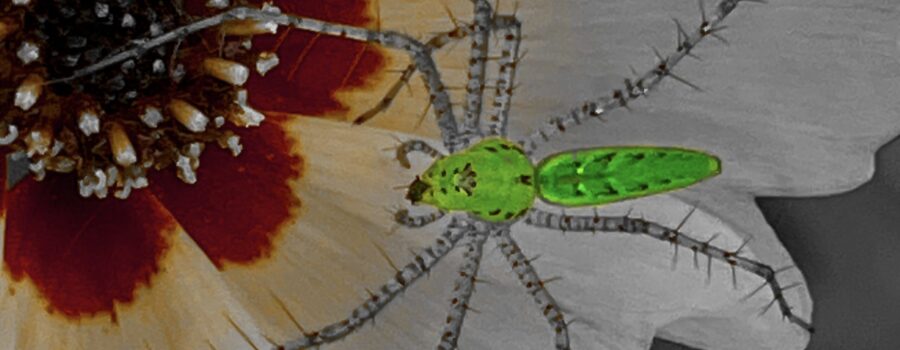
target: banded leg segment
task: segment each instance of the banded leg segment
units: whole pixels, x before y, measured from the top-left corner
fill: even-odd
[[[408,85],[411,78],[416,71],[416,67],[415,63],[410,63],[405,69],[400,72],[400,77],[391,87],[379,103],[355,118],[353,124],[360,125],[370,120],[380,113],[388,109],[404,85]],[[424,44],[433,51],[440,49],[448,44],[464,38],[471,32],[471,27],[458,26],[452,30],[438,34]]]
[[[438,350],[448,350],[457,349],[458,342],[465,317],[469,308],[469,301],[474,291],[477,274],[483,254],[483,246],[491,232],[480,231],[470,231],[467,235],[468,240],[467,245],[467,249],[464,255],[464,261],[459,271],[459,274],[454,284],[454,288],[450,302],[451,306],[445,324],[441,333],[441,339],[437,347]]]
[[[494,95],[492,111],[484,130],[485,134],[491,136],[506,136],[507,124],[512,101],[512,92],[514,88],[516,69],[520,58],[519,53],[519,48],[521,41],[521,23],[513,16],[498,16],[495,22],[499,23],[502,44],[498,75]]]
[[[394,220],[396,223],[408,228],[421,228],[441,219],[446,213],[442,211],[435,211],[427,214],[415,215],[411,215],[407,209],[399,209],[394,214]]]
[[[409,169],[411,168],[411,164],[408,158],[409,154],[416,152],[422,153],[434,159],[445,157],[442,153],[434,148],[424,141],[420,140],[409,140],[401,143],[396,149],[396,159],[404,168]]]
[[[413,283],[428,272],[445,256],[454,248],[461,238],[474,229],[467,221],[454,218],[435,243],[416,254],[413,260],[397,272],[394,277],[389,280],[375,292],[371,292],[370,298],[353,310],[348,318],[326,326],[318,331],[305,334],[300,338],[286,343],[278,348],[283,350],[306,349],[337,341],[348,335],[372,319],[395,298]]]
[[[777,271],[765,264],[739,256],[740,248],[734,251],[730,251],[711,245],[709,241],[703,241],[690,237],[679,231],[679,228],[672,228],[642,219],[625,216],[605,216],[569,215],[552,213],[538,209],[533,209],[525,216],[524,223],[534,226],[569,232],[620,232],[645,235],[651,237],[687,248],[694,252],[706,255],[708,259],[708,265],[713,260],[725,262],[733,269],[737,267],[761,277],[770,288],[784,318],[806,330],[812,333],[814,327],[807,321],[802,319],[793,313],[783,295],[783,291],[789,287],[781,287],[776,277]]]
[[[488,50],[489,36],[492,28],[493,10],[487,0],[472,0],[474,7],[474,21],[472,25],[472,41],[468,69],[465,111],[461,134],[471,136],[480,132],[480,116],[482,111],[483,95],[485,84],[486,65],[488,56]]]
[[[569,126],[580,123],[589,118],[600,118],[609,112],[618,108],[628,108],[629,103],[647,94],[657,87],[664,78],[669,77],[696,90],[701,89],[673,73],[672,69],[686,56],[694,56],[690,51],[705,38],[710,36],[723,40],[718,33],[725,28],[721,23],[737,6],[741,1],[763,2],[763,0],[720,0],[712,17],[708,16],[704,9],[703,0],[699,0],[701,16],[701,22],[693,32],[689,33],[685,32],[679,22],[675,20],[678,40],[675,51],[663,57],[654,47],[653,51],[657,59],[655,66],[634,80],[624,79],[624,89],[614,90],[610,96],[587,102],[580,106],[571,110],[568,115],[553,117],[523,140],[518,141],[529,155],[538,149],[539,145],[548,141],[555,135],[566,131]]]
[[[521,22],[513,16],[493,15],[489,32],[500,32],[503,44],[500,60],[500,69],[494,97],[494,103],[489,120],[480,132],[487,135],[506,135],[506,125],[511,105],[511,96],[514,83],[515,71],[519,58],[519,48],[521,40]],[[400,77],[391,87],[379,103],[354,119],[354,124],[363,124],[388,109],[398,95],[401,88],[408,84],[417,67],[413,64],[409,64],[404,70],[400,71]],[[434,51],[442,48],[451,43],[473,35],[476,29],[476,23],[468,26],[460,26],[431,38],[425,45]],[[486,84],[483,77],[474,84],[471,78],[467,84],[467,93],[470,85],[481,85],[480,92]],[[467,97],[467,111],[472,111],[469,103],[472,99]],[[471,122],[468,118],[464,121],[473,125],[481,122]],[[477,104],[481,107],[482,103],[478,100]],[[476,98],[483,98],[481,93]]]
[[[509,262],[514,272],[541,309],[542,313],[549,323],[554,332],[554,340],[555,348],[559,350],[570,349],[567,325],[561,310],[555,300],[546,289],[543,282],[510,234],[510,228],[506,227],[495,231],[493,235],[501,251]]]

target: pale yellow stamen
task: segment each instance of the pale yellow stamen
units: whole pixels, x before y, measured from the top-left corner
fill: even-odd
[[[203,67],[206,72],[216,78],[233,85],[239,86],[244,84],[249,77],[249,69],[245,66],[239,63],[232,61],[219,58],[206,58],[203,62]]]
[[[226,35],[242,36],[262,34],[273,34],[277,32],[277,24],[273,22],[263,22],[252,20],[236,20],[223,23],[220,27],[221,32]]]
[[[173,99],[170,103],[168,107],[175,119],[189,130],[197,133],[205,131],[209,120],[200,110],[188,103],[179,99]]]
[[[14,105],[25,111],[29,110],[37,101],[42,92],[42,86],[44,82],[43,78],[41,76],[34,74],[29,74],[18,88],[15,95]]]
[[[52,131],[51,127],[41,127],[31,131],[25,138],[25,142],[27,147],[27,156],[32,157],[35,155],[43,155],[49,152],[51,144],[53,140]]]
[[[108,139],[116,162],[123,167],[127,167],[137,162],[137,154],[122,125],[111,121],[108,132]]]
[[[99,133],[100,129],[100,121],[98,115],[95,111],[89,109],[81,112],[78,121],[78,125],[81,131],[87,136],[94,134]]]
[[[237,109],[228,114],[229,120],[236,125],[242,127],[255,127],[260,125],[265,118],[265,116],[251,107],[244,105],[239,105]]]

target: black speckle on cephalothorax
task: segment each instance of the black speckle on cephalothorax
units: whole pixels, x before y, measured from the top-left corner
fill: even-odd
[[[530,175],[521,175],[518,179],[519,182],[526,185],[532,185],[532,176]]]
[[[493,210],[489,212],[489,215],[494,216],[500,214],[502,210],[498,208],[498,209]]]

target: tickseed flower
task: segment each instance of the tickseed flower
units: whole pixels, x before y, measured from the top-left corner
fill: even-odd
[[[346,109],[333,93],[359,86],[383,65],[375,50],[356,58],[361,45],[344,40],[319,40],[308,53],[302,50],[315,36],[252,22],[231,22],[150,49],[135,58],[80,76],[81,69],[202,18],[236,5],[190,0],[181,9],[172,2],[81,2],[34,0],[0,4],[0,81],[5,91],[0,99],[3,154],[28,165],[29,176],[1,192],[3,207],[2,255],[4,268],[0,274],[3,344],[22,349],[74,347],[100,348],[197,348],[214,344],[220,348],[234,348],[236,327],[255,327],[219,275],[267,261],[306,205],[295,189],[306,167],[287,117],[263,115],[262,109],[321,116]],[[247,5],[362,26],[372,23],[363,1],[348,1],[326,4],[285,2]],[[5,156],[0,168],[5,179],[7,164]],[[189,324],[207,329],[196,334]]]
[[[2,269],[0,276],[0,333],[10,348],[263,349],[281,345],[344,319],[440,231],[392,229],[394,223],[384,209],[403,205],[403,193],[392,188],[409,182],[426,165],[415,158],[412,170],[398,166],[391,151],[398,139],[423,138],[439,146],[434,117],[428,112],[429,96],[421,81],[413,78],[387,109],[360,127],[348,123],[378,104],[409,62],[404,53],[293,29],[264,34],[265,24],[243,22],[244,38],[221,46],[217,35],[202,35],[139,58],[116,91],[119,66],[63,84],[42,85],[83,64],[52,72],[47,49],[68,43],[50,40],[21,19],[49,1],[16,1],[3,5],[1,74],[17,73],[15,81],[3,78],[5,114],[7,150],[29,160],[31,175],[3,193]],[[819,24],[835,10],[771,4],[747,9],[729,18],[728,46],[709,40],[694,51],[703,61],[685,61],[676,73],[705,89],[700,93],[668,81],[648,98],[610,116],[604,124],[593,120],[547,146],[544,152],[583,147],[643,144],[700,148],[721,158],[723,174],[690,190],[598,208],[616,216],[630,211],[675,226],[695,207],[682,229],[734,249],[752,237],[741,252],[776,267],[791,266],[791,259],[753,203],[753,195],[819,195],[848,190],[871,176],[873,151],[897,132],[896,111],[891,111],[898,80],[885,72],[895,70],[896,59],[870,55],[896,47],[891,21],[875,17],[831,27]],[[548,285],[569,320],[573,348],[645,349],[656,336],[701,348],[796,349],[805,347],[809,334],[783,321],[776,310],[757,316],[772,297],[768,290],[748,296],[762,282],[741,271],[734,278],[727,264],[694,267],[692,254],[653,240],[621,235],[586,235],[531,229],[516,236],[543,275],[562,277]],[[655,58],[646,45],[671,45],[676,33],[669,17],[693,18],[697,11],[689,4],[662,4],[657,1],[567,2],[542,0],[523,2],[515,14],[523,24],[525,58],[520,62],[510,124],[511,136],[525,136],[549,117],[619,87],[632,66],[653,65]],[[487,245],[477,290],[459,347],[469,349],[548,349],[550,332],[504,261]],[[461,254],[452,254],[380,312],[377,320],[331,346],[351,349],[417,349],[433,347],[439,338]],[[396,30],[421,39],[454,28],[454,20],[469,20],[470,1],[446,1],[453,18],[436,1],[284,1],[274,3],[283,12],[374,29]],[[152,15],[123,0],[76,11],[72,18],[103,14],[119,26],[152,30],[153,17],[163,34],[179,23],[232,6],[234,1],[196,1]],[[434,54],[447,86],[464,90],[469,47],[451,45]],[[91,47],[114,50],[128,43],[106,43],[124,30],[90,36],[82,49],[59,51],[58,60],[78,51],[85,60]],[[803,286],[784,291],[795,312],[809,320],[813,308],[809,294]],[[262,114],[257,126],[233,115],[247,108]],[[802,274],[797,269],[780,272],[778,278],[803,284]],[[233,61],[249,70],[247,80],[235,79],[233,66]],[[154,56],[165,66],[162,80],[149,79],[156,66]],[[72,141],[54,126],[55,116],[69,125]],[[503,3],[497,12],[513,14],[513,3]],[[69,107],[79,93],[84,106]],[[153,166],[132,171],[147,158]],[[239,136],[240,146],[223,135]]]

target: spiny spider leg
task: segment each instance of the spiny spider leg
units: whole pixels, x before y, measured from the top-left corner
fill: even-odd
[[[553,329],[555,336],[555,348],[559,350],[570,349],[567,325],[561,310],[554,299],[544,286],[544,282],[538,275],[513,238],[511,237],[509,227],[504,227],[495,231],[493,235],[499,248],[511,265],[514,272],[541,309],[542,313]]]
[[[739,256],[739,250],[730,251],[710,245],[709,241],[701,241],[688,236],[678,230],[640,218],[629,217],[628,215],[611,217],[594,215],[561,215],[534,208],[525,217],[524,222],[532,226],[572,232],[621,232],[633,234],[642,234],[685,247],[695,252],[707,255],[710,260],[714,259],[725,262],[733,268],[738,267],[763,278],[770,287],[774,296],[773,302],[777,302],[784,318],[806,330],[812,333],[813,329],[810,323],[794,314],[782,294],[783,290],[776,278],[776,270],[765,264]]]
[[[415,152],[423,153],[434,159],[440,158],[444,156],[441,152],[432,147],[424,141],[420,140],[409,140],[401,143],[396,149],[396,159],[404,168],[408,169],[412,168],[408,158],[408,154]]]
[[[427,247],[414,257],[413,261],[401,269],[375,292],[370,292],[370,298],[353,310],[348,318],[326,326],[319,330],[305,334],[300,338],[288,342],[277,349],[283,350],[306,349],[337,341],[348,335],[372,319],[386,306],[409,286],[428,272],[445,256],[455,247],[459,240],[472,231],[477,229],[464,220],[453,218],[444,231],[431,246]]]
[[[467,249],[464,253],[464,261],[460,268],[458,277],[455,282],[451,300],[451,306],[442,331],[440,343],[436,346],[438,350],[448,350],[457,349],[458,342],[461,332],[462,324],[469,309],[469,301],[474,291],[478,271],[483,254],[483,247],[490,233],[479,231],[470,231],[467,235],[468,241],[466,245]]]
[[[458,128],[449,96],[431,53],[431,48],[407,35],[391,31],[376,31],[358,27],[332,23],[305,17],[294,16],[271,10],[242,7],[236,7],[224,12],[199,20],[166,33],[141,41],[136,41],[132,48],[116,53],[93,64],[79,69],[70,76],[46,82],[48,85],[80,78],[133,58],[137,58],[147,51],[170,42],[181,40],[194,33],[232,21],[254,21],[267,25],[283,25],[320,34],[334,36],[367,43],[373,43],[407,52],[410,56],[416,68],[423,76],[438,123],[444,145],[449,150],[453,151],[462,146],[458,136]]]
[[[701,24],[690,34],[684,33],[680,24],[676,21],[678,33],[677,38],[682,41],[677,43],[676,50],[668,55],[663,56],[654,50],[658,60],[656,66],[634,80],[625,79],[625,89],[614,90],[610,96],[594,101],[589,101],[576,108],[572,109],[566,116],[557,116],[550,119],[543,125],[529,135],[527,139],[518,141],[530,156],[538,148],[539,144],[548,142],[552,136],[566,131],[569,126],[581,124],[587,118],[600,118],[610,111],[621,107],[628,108],[628,104],[652,91],[666,77],[670,77],[677,81],[685,84],[694,89],[700,89],[695,85],[690,83],[686,80],[673,74],[672,70],[685,56],[692,55],[691,50],[701,41],[708,36],[715,36],[725,26],[720,26],[723,21],[737,6],[740,1],[764,2],[760,0],[719,0],[714,16],[710,18],[703,8],[703,0],[700,0]]]
[[[507,16],[493,15],[489,32],[504,31],[504,55],[508,51],[512,53],[511,57],[500,57],[501,68],[494,105],[495,109],[492,113],[491,122],[493,126],[489,126],[480,132],[500,136],[500,132],[494,131],[492,134],[490,130],[501,130],[505,131],[505,121],[511,105],[510,97],[514,75],[514,71],[520,57],[517,55],[519,43],[521,39],[521,23],[513,16]],[[354,124],[363,124],[389,108],[403,86],[408,84],[417,67],[413,64],[409,64],[404,70],[400,71],[400,77],[391,87],[382,99],[374,106],[354,119]],[[448,44],[462,39],[473,34],[475,24],[467,26],[458,26],[452,30],[438,34],[424,44],[433,51],[443,48]],[[516,39],[511,43],[510,34]],[[496,126],[496,124],[504,125],[502,129]],[[504,66],[512,68],[504,71]],[[480,85],[485,86],[483,78]],[[498,105],[498,99],[503,103]],[[500,81],[506,83],[501,86]],[[499,99],[498,96],[505,96]]]
[[[471,33],[472,41],[468,69],[468,79],[466,87],[466,100],[463,124],[461,130],[461,135],[465,137],[480,136],[480,122],[485,84],[486,65],[488,57],[489,36],[492,28],[493,16],[493,9],[487,0],[472,0],[474,7],[474,20]]]
[[[410,63],[401,73],[400,79],[395,82],[378,104],[356,117],[353,122],[356,126],[362,124],[370,120],[380,113],[388,109],[403,86],[408,84],[416,69],[415,63]],[[424,44],[433,51],[440,49],[452,42],[462,39],[469,35],[470,27],[458,26],[452,30],[438,34]]]
[[[494,94],[493,109],[486,125],[486,134],[490,136],[506,136],[507,123],[512,103],[512,93],[514,86],[515,73],[520,59],[519,48],[521,41],[521,23],[515,16],[497,16],[495,22],[501,23],[502,46],[497,81]]]
[[[394,221],[400,225],[409,228],[420,228],[439,220],[446,214],[442,211],[435,211],[430,213],[418,215],[411,215],[407,209],[399,209],[394,214]]]

